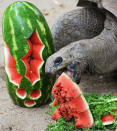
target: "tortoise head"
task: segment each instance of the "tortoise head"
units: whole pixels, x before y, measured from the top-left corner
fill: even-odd
[[[48,74],[52,75],[52,76],[56,74],[60,75],[63,72],[69,73],[68,74],[72,79],[78,83],[80,79],[80,76],[82,71],[82,67],[86,65],[85,60],[86,62],[86,54],[82,48],[82,46],[77,42],[76,42],[69,44],[70,45],[64,47],[49,57],[46,62],[45,68],[45,72]]]
[[[78,62],[74,61],[73,59],[69,57],[69,54],[68,57],[64,56],[64,54],[60,54],[60,56],[58,52],[54,54],[47,59],[45,69],[46,74],[51,75],[49,76],[55,77],[55,75],[60,75],[63,73],[61,72],[66,72],[75,82],[79,83],[80,81],[81,75],[81,71],[79,66],[78,68]]]

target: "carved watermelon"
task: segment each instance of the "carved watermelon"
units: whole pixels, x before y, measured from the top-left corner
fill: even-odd
[[[3,16],[2,25],[3,36],[5,43],[4,51],[5,53],[5,69],[7,81],[7,85],[9,93],[15,104],[25,107],[28,107],[39,106],[45,103],[46,103],[50,96],[51,92],[51,88],[53,84],[53,80],[47,76],[45,74],[45,62],[48,57],[54,52],[53,42],[49,27],[48,26],[41,12],[32,4],[31,3],[22,1],[23,2],[16,2],[10,5],[5,11]]]
[[[56,108],[56,109],[52,116],[53,119],[57,120],[62,117],[66,117],[64,118],[68,121],[72,118],[74,117],[76,123],[76,127],[91,127],[93,124],[93,118],[88,105],[81,91],[79,86],[74,82],[71,79],[66,73],[62,73],[62,74],[58,79],[54,85],[53,89],[52,90],[52,94],[54,95],[55,99],[52,104],[54,107],[57,104],[60,106]]]

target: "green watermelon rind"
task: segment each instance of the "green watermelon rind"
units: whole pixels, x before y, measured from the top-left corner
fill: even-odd
[[[90,122],[93,127],[93,125],[94,121],[93,116],[89,108],[88,110],[89,115],[90,119]]]
[[[84,96],[83,95],[82,93],[79,97],[81,97],[82,98],[87,110],[89,109],[89,106]]]

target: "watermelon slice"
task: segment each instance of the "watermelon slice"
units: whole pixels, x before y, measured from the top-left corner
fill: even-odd
[[[57,120],[62,117],[66,117],[64,118],[68,121],[72,118],[74,118],[76,123],[76,127],[92,127],[93,123],[93,118],[88,105],[79,86],[74,82],[71,79],[66,73],[62,73],[62,74],[58,79],[54,85],[53,89],[52,90],[52,94],[54,95],[55,99],[52,104],[53,105],[59,104],[57,105],[59,105],[52,116],[53,119]]]
[[[55,97],[55,99],[53,103],[53,105],[60,104],[60,103],[64,103],[65,101],[69,101],[73,99],[74,98],[76,98],[82,94],[82,92],[77,84],[71,80],[71,79],[66,73],[62,73],[62,74],[58,79],[54,85],[52,92],[52,93]]]
[[[108,114],[104,116],[103,115],[101,119],[103,124],[104,125],[108,125],[113,124],[113,123],[116,119],[113,115],[109,113],[110,114]],[[117,110],[113,110],[113,113],[116,114],[117,114]]]
[[[103,125],[108,125],[112,124],[115,120],[115,117],[110,114],[109,114],[107,115],[106,115],[101,118]]]

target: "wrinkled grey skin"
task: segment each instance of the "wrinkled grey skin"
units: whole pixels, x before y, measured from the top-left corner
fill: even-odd
[[[59,19],[52,29],[52,33],[54,40],[55,45],[57,52],[53,54],[53,55],[49,57],[46,63],[46,67],[45,69],[46,73],[54,74],[59,70],[60,70],[64,67],[68,67],[70,63],[75,63],[75,69],[79,75],[79,71],[84,72],[87,68],[92,72],[102,74],[110,73],[116,71],[117,69],[117,19],[115,15],[104,9],[102,5],[101,0],[95,0],[96,3],[97,1],[97,9],[92,3],[86,4],[87,6],[81,9],[77,9],[76,11],[72,11]],[[63,61],[56,66],[55,62],[57,58],[58,57],[62,57]],[[75,21],[73,20],[77,19],[78,23],[77,25]],[[94,3],[94,0],[85,0],[88,1],[93,1]],[[73,19],[69,20],[71,16]],[[88,13],[91,11],[93,13]],[[114,3],[117,5],[117,2]],[[80,4],[82,5],[82,1]],[[96,16],[96,12],[98,12],[97,14]],[[59,48],[64,47],[61,49]],[[75,15],[78,14],[78,16]]]
[[[51,30],[54,41],[56,51],[72,42],[77,41],[83,39],[89,39],[100,34],[104,27],[104,23],[105,17],[98,8],[91,8],[87,7],[89,8],[79,8],[70,12],[69,12],[65,14],[57,20],[57,21],[53,26]]]

